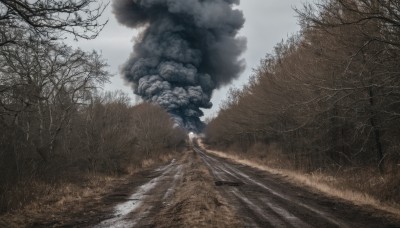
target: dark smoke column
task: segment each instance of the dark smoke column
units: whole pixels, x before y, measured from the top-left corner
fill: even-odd
[[[124,65],[122,71],[127,80],[133,83],[135,94],[139,95],[146,101],[158,104],[167,110],[175,119],[177,123],[190,131],[201,131],[204,124],[199,120],[203,113],[199,108],[212,108],[210,100],[213,90],[229,83],[243,71],[245,64],[239,57],[246,47],[246,39],[238,38],[237,34],[244,24],[244,18],[242,12],[232,8],[235,4],[239,4],[240,0],[113,0],[113,12],[120,23],[132,28],[145,28],[134,46],[134,50],[129,59]]]

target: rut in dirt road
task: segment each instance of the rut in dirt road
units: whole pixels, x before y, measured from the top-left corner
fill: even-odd
[[[148,176],[149,180],[131,189],[131,194],[127,194],[123,202],[114,206],[113,211],[104,219],[94,227],[98,228],[113,227],[129,228],[134,227],[243,227],[241,222],[233,211],[234,211],[218,192],[217,188],[214,184],[212,176],[198,154],[191,150],[184,152],[178,160],[174,160],[168,165],[162,167],[155,170]]]
[[[98,228],[106,228],[110,227],[117,228],[142,227],[152,223],[152,218],[154,214],[158,213],[160,209],[166,204],[168,199],[175,189],[178,182],[182,177],[182,164],[178,164],[176,160],[172,160],[170,164],[157,169],[153,173],[149,178],[150,180],[146,183],[140,186],[129,196],[124,200],[126,201],[119,204],[114,207],[114,213],[108,219],[93,227]]]
[[[280,177],[245,166],[232,163],[220,158],[215,157],[208,154],[197,146],[193,148],[199,155],[210,170],[221,193],[232,206],[236,209],[236,213],[241,217],[242,221],[246,227],[298,227],[302,228],[315,227],[400,227],[400,222],[375,214],[382,214],[382,212],[375,213],[370,209],[364,209],[345,202],[340,202],[335,199],[320,195],[293,185],[284,180]]]

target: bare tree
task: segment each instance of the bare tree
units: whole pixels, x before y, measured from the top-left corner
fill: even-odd
[[[46,161],[48,153],[52,153],[56,139],[63,126],[69,121],[70,114],[86,101],[87,97],[100,85],[108,80],[109,74],[103,69],[107,66],[97,53],[88,54],[79,50],[74,50],[64,45],[36,42],[23,42],[16,46],[5,46],[1,47],[0,60],[1,67],[0,74],[1,97],[0,104],[0,116],[3,120],[25,132],[27,139],[36,146],[38,152]],[[33,135],[38,136],[35,140]],[[31,124],[32,120],[36,125]],[[8,121],[11,117],[12,121]]]
[[[98,20],[108,5],[95,0],[36,0],[32,1],[20,0],[0,0],[0,46],[12,43],[16,43],[23,39],[29,39],[30,35],[39,36],[41,39],[48,40],[60,39],[63,34],[70,34],[76,38],[91,39],[95,38],[103,28],[107,22],[99,22]],[[15,31],[21,31],[17,35]]]

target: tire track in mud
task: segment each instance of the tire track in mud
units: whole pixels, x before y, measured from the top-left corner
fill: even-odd
[[[149,177],[150,181],[136,188],[136,190],[121,203],[114,206],[113,214],[107,219],[92,227],[95,228],[106,228],[110,227],[119,228],[142,227],[147,224],[152,223],[151,219],[153,214],[157,214],[168,200],[168,197],[176,190],[176,186],[183,174],[182,169],[183,165],[178,163],[174,158],[168,165],[156,169]]]
[[[132,194],[128,194],[123,202],[118,204],[113,207],[113,212],[108,214],[108,218],[93,227],[97,228],[114,227],[118,228],[139,227],[242,227],[240,222],[229,205],[218,192],[217,188],[214,184],[212,176],[202,161],[198,154],[193,151],[185,151],[179,161],[172,161],[169,165],[159,168],[152,172],[147,182],[143,182],[135,188]]]
[[[286,181],[281,177],[261,171],[242,165],[229,162],[224,159],[212,156],[208,154],[202,149],[195,146],[194,149],[199,155],[214,177],[216,185],[220,186],[219,190],[224,197],[236,208],[236,212],[241,218],[246,227],[302,227],[300,228],[318,227],[400,227],[400,222],[382,216],[381,212],[374,213],[354,205],[318,194],[294,185]]]

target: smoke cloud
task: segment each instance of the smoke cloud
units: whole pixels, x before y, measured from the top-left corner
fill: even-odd
[[[244,60],[239,57],[246,48],[246,40],[237,36],[245,21],[242,12],[233,8],[241,0],[113,0],[113,12],[120,23],[131,28],[143,28],[142,32],[135,42],[133,53],[123,67],[122,72],[125,78],[134,84],[134,93],[140,96],[146,101],[158,104],[172,114],[178,124],[191,131],[200,131],[204,125],[199,118],[204,115],[200,108],[211,108],[212,104],[210,101],[213,90],[229,83],[238,76],[245,68]]]

